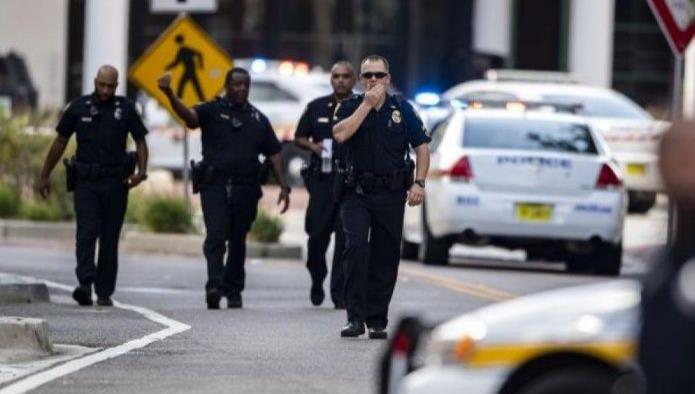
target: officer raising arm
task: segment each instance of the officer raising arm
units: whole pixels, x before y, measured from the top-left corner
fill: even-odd
[[[208,279],[206,286],[206,302],[209,309],[218,309],[221,296],[227,297],[228,308],[242,308],[241,294],[245,285],[245,272],[244,268],[246,235],[257,214],[258,201],[262,194],[259,179],[260,164],[258,155],[263,154],[271,160],[275,174],[281,186],[278,203],[282,205],[282,214],[288,209],[290,188],[286,184],[281,156],[281,146],[267,118],[257,109],[248,102],[250,74],[242,68],[233,68],[225,76],[225,95],[189,108],[172,92],[170,74],[166,74],[159,79],[159,87],[166,95],[174,110],[184,121],[189,128],[201,128],[202,151],[203,161],[193,167],[194,191],[200,190],[206,233],[203,249],[207,261]],[[226,251],[227,257],[226,266],[223,262]]]
[[[357,337],[365,332],[365,322],[369,330],[369,337],[373,339],[385,339],[388,320],[388,308],[397,279],[405,202],[412,206],[423,202],[424,196],[425,178],[429,168],[428,136],[421,121],[410,104],[387,94],[390,79],[388,61],[380,55],[370,55],[361,62],[361,77],[366,93],[343,102],[335,114],[340,121],[333,128],[334,139],[345,144],[348,172],[344,180],[345,192],[341,205],[341,214],[346,240],[344,256],[346,273],[345,296],[348,323],[341,331],[341,337]],[[408,146],[413,147],[417,157],[416,176],[413,182],[413,165],[408,156]]]
[[[77,267],[76,272],[79,285],[73,292],[73,298],[82,306],[92,305],[92,284],[97,295],[97,304],[101,306],[112,306],[111,296],[115,289],[118,260],[118,242],[127,205],[128,189],[136,186],[146,179],[148,152],[145,136],[147,131],[133,103],[125,97],[115,96],[115,91],[118,85],[118,72],[113,66],[105,65],[100,68],[94,81],[95,89],[93,93],[74,100],[65,110],[56,128],[58,134],[52,144],[45,161],[39,182],[39,191],[45,199],[50,192],[50,174],[62,155],[72,134],[76,134],[77,150],[75,159],[66,163],[70,189],[74,188],[74,203],[77,223],[76,244]],[[126,154],[126,140],[129,132],[136,143],[136,159]],[[95,268],[95,245],[98,239],[99,245],[98,261]],[[139,171],[134,174],[136,163]]]

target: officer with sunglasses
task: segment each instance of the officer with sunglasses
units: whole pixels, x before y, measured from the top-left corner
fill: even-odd
[[[405,202],[412,206],[421,204],[424,199],[425,178],[429,167],[428,137],[423,124],[410,104],[387,94],[390,81],[388,60],[378,55],[371,55],[361,61],[361,79],[366,93],[344,101],[336,112],[338,122],[333,129],[334,139],[345,145],[345,154],[348,165],[344,195],[341,204],[341,214],[346,240],[344,256],[346,272],[345,295],[348,322],[341,332],[341,337],[356,337],[365,333],[365,323],[369,330],[369,339],[385,339],[389,305],[397,279]],[[415,178],[413,183],[413,167],[408,155],[409,145],[416,153]]]
[[[338,164],[342,159],[342,147],[333,140],[332,128],[335,110],[340,102],[351,97],[356,78],[353,66],[348,61],[338,61],[331,69],[331,84],[333,88],[333,94],[317,98],[308,104],[299,121],[295,135],[295,143],[301,148],[311,151],[310,163],[302,172],[306,188],[309,193],[309,201],[305,221],[305,230],[309,236],[308,243],[308,253],[306,266],[309,271],[312,283],[310,291],[310,300],[315,307],[321,305],[324,299],[323,282],[327,274],[326,252],[330,241],[331,233],[335,232],[335,243],[331,273],[330,290],[332,300],[336,309],[344,309],[344,282],[342,264],[342,258],[344,243],[344,236],[339,218],[338,203],[334,195],[334,179]]]
[[[266,116],[248,102],[250,79],[249,72],[242,68],[233,68],[225,75],[225,95],[189,108],[173,93],[171,86],[171,74],[167,73],[159,81],[159,87],[166,95],[177,115],[192,129],[200,127],[203,161],[193,166],[194,192],[199,189],[206,231],[203,250],[207,263],[208,279],[205,285],[207,309],[218,309],[221,297],[227,297],[227,308],[242,308],[242,294],[245,284],[245,270],[246,236],[257,214],[257,205],[261,195],[259,154],[266,156],[272,163],[274,172],[281,186],[278,203],[283,203],[282,214],[288,209],[290,189],[286,183],[281,155],[281,146]],[[225,252],[228,256],[224,265]]]

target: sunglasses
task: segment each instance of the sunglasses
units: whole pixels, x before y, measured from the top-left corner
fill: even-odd
[[[334,73],[336,74],[332,74],[332,78],[335,79],[343,78],[344,79],[348,79],[352,77],[353,75],[349,73],[343,73],[345,74],[338,73]]]
[[[386,72],[365,72],[360,75],[364,79],[371,79],[374,77],[377,79],[382,79],[388,75],[388,73]]]

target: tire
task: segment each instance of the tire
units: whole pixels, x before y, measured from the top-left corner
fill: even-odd
[[[617,276],[619,275],[622,263],[622,253],[623,251],[622,242],[616,244],[602,243],[597,249],[592,257],[595,265],[593,270],[596,275],[607,276]]]
[[[426,208],[424,205],[422,210],[423,214],[422,223],[423,233],[423,242],[419,249],[419,256],[421,261],[426,265],[448,265],[449,261],[449,250],[453,243],[450,239],[450,237],[435,237],[431,234],[426,218]]]
[[[645,214],[655,205],[657,196],[656,192],[648,192],[628,191],[628,212],[630,213]]]
[[[407,260],[417,260],[419,251],[419,244],[406,241],[404,238],[401,245],[401,258]]]
[[[584,274],[593,274],[601,276],[618,276],[622,265],[622,242],[615,244],[603,242],[596,247],[594,251],[588,254],[576,254],[568,253],[566,259],[567,273]]]
[[[617,379],[617,374],[609,370],[597,367],[581,366],[575,367],[565,367],[561,369],[551,370],[535,378],[519,389],[514,391],[514,394],[611,394],[613,385]]]

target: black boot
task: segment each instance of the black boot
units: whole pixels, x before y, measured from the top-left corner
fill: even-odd
[[[210,289],[206,291],[206,298],[207,308],[210,309],[219,309],[219,306],[221,297],[220,292],[216,289]]]
[[[385,328],[379,327],[369,327],[368,330],[368,335],[370,339],[387,339],[387,332]]]
[[[91,285],[80,285],[75,288],[72,294],[73,299],[81,306],[89,306],[93,305],[92,296]]]
[[[354,320],[349,320],[345,327],[341,331],[341,337],[357,337],[365,333],[364,323],[360,321]]]
[[[311,303],[315,306],[320,306],[324,300],[325,296],[325,294],[323,288],[321,284],[312,284],[310,292],[310,297]]]
[[[100,306],[105,307],[109,307],[113,306],[113,302],[110,297],[98,297],[97,300],[97,305]]]
[[[242,298],[240,293],[230,293],[227,297],[227,307],[231,309],[242,308]]]

